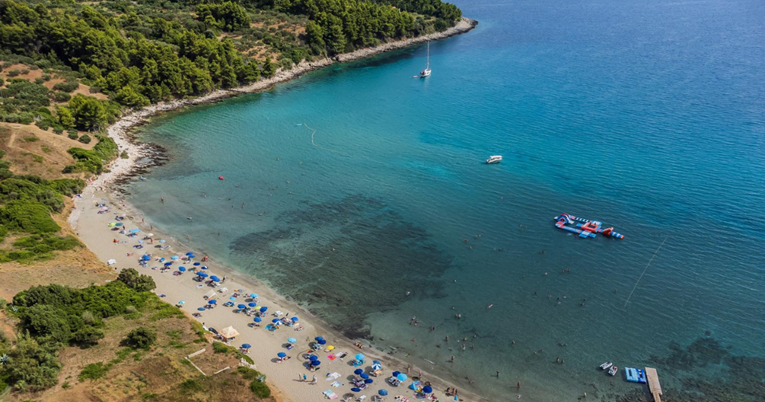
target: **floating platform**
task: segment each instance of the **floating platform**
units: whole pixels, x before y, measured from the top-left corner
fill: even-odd
[[[635,368],[631,368],[627,367],[629,368],[625,368],[625,372],[626,380],[630,382],[641,383],[647,383],[646,376],[644,370]]]
[[[624,235],[621,234],[614,231],[612,227],[602,228],[602,223],[599,221],[590,220],[573,216],[567,213],[563,213],[554,218],[556,228],[576,234],[581,238],[596,238],[598,233],[606,237],[617,239],[624,239]]]

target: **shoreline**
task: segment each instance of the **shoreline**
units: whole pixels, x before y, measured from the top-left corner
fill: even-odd
[[[470,31],[477,25],[476,21],[464,17],[454,26],[442,32],[390,43],[308,63],[301,63],[292,69],[278,72],[274,77],[235,89],[219,90],[197,98],[172,101],[148,106],[125,115],[107,129],[107,133],[117,144],[120,152],[127,151],[128,159],[118,158],[109,165],[109,170],[90,181],[67,221],[83,242],[103,261],[114,257],[119,268],[133,267],[154,277],[157,284],[156,292],[168,294],[167,302],[175,303],[175,295],[189,301],[189,307],[201,305],[199,297],[209,289],[194,289],[196,283],[190,280],[190,274],[178,277],[139,267],[135,258],[126,255],[131,252],[140,253],[125,244],[119,244],[120,253],[113,255],[116,247],[111,243],[110,234],[105,236],[106,224],[113,219],[113,213],[97,215],[93,200],[104,198],[112,205],[129,216],[130,226],[148,230],[150,225],[133,219],[142,215],[133,206],[125,203],[119,193],[120,181],[128,179],[147,166],[137,163],[147,157],[154,162],[153,154],[158,150],[150,144],[136,142],[130,134],[130,130],[146,123],[149,118],[161,113],[180,109],[187,106],[211,103],[240,95],[268,90],[277,84],[297,78],[303,74],[339,62],[351,61],[433,40],[443,39]],[[319,334],[326,336],[337,348],[352,355],[359,352],[352,341],[300,306],[286,299],[262,283],[235,270],[212,262],[210,266],[214,272],[229,276],[232,290],[240,287],[259,293],[269,306],[299,315],[307,330],[299,335],[310,339]],[[304,387],[291,384],[301,367],[297,366],[298,360],[282,365],[271,365],[268,358],[281,349],[278,341],[266,349],[270,355],[255,358],[259,369],[269,376],[268,382],[291,400],[299,401],[324,399],[321,391],[327,387],[309,387],[312,395],[306,394]],[[404,372],[408,362],[372,348],[364,348],[362,353],[383,362],[386,375],[395,370]],[[165,236],[171,249],[157,253],[154,249],[142,250],[156,256],[171,256],[173,248],[181,254],[190,249],[170,236]],[[441,396],[445,387],[455,387],[451,383],[422,371],[423,375]],[[460,401],[484,401],[485,399],[464,390],[460,394]],[[377,381],[394,394],[404,394],[413,399],[412,393],[389,387],[382,376]],[[348,367],[340,368],[337,361],[330,363],[322,374],[336,370],[345,376]],[[215,312],[219,319],[231,316],[222,308]],[[250,334],[249,329],[241,323],[235,327],[243,334]],[[281,373],[284,366],[295,366],[288,376]],[[275,334],[262,330],[254,332],[264,338]],[[160,239],[162,232],[155,228],[151,231]],[[243,315],[237,315],[229,321],[238,321]],[[210,318],[204,317],[198,321],[213,322]],[[344,395],[343,389],[337,388],[338,395]],[[417,367],[412,366],[412,374],[417,373]],[[183,284],[178,284],[179,278],[184,278]],[[279,331],[286,337],[286,333],[288,329]],[[243,339],[247,341],[250,335],[244,335]],[[261,338],[253,344],[262,344]]]
[[[188,106],[207,104],[216,102],[240,95],[256,93],[268,90],[278,84],[295,79],[306,73],[340,62],[352,61],[430,41],[443,39],[469,32],[477,26],[478,22],[463,16],[458,23],[444,31],[412,38],[384,43],[375,47],[360,49],[353,52],[338,55],[333,58],[326,58],[310,62],[303,61],[289,70],[279,70],[273,77],[255,82],[251,84],[231,89],[219,89],[205,95],[195,98],[176,100],[151,105],[127,113],[107,128],[107,135],[113,139],[118,146],[119,152],[127,151],[128,158],[124,159],[119,157],[109,165],[109,171],[103,173],[88,184],[100,187],[114,183],[120,176],[129,175],[136,166],[136,162],[140,159],[148,156],[152,151],[148,145],[136,142],[130,135],[130,130],[147,123],[148,119],[161,113],[178,110]]]

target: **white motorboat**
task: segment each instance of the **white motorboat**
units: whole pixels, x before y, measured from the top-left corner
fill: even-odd
[[[609,369],[612,365],[613,367],[613,363],[609,362],[602,363],[599,367],[604,370]]]
[[[487,164],[493,164],[498,163],[503,160],[501,155],[493,155],[495,156],[490,156],[486,161]]]
[[[615,376],[618,370],[618,367],[614,365],[613,367],[612,365],[608,372],[609,375],[614,376]]]

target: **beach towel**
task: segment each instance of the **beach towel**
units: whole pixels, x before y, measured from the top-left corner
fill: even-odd
[[[331,390],[327,390],[323,392],[323,393],[326,398],[331,400],[336,399],[338,398],[337,394],[336,394]]]
[[[340,387],[341,385],[342,384],[338,381],[336,381],[330,384],[333,387]]]
[[[336,379],[340,377],[340,375],[338,372],[334,372],[332,373],[328,373],[327,376],[326,381],[331,381]]]

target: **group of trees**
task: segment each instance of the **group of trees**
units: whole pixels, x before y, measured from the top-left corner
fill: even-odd
[[[75,289],[60,285],[36,286],[18,293],[12,300],[19,320],[20,335],[15,347],[8,352],[8,359],[2,371],[3,380],[19,389],[32,391],[45,389],[55,385],[61,365],[58,361],[57,353],[63,347],[72,343],[86,348],[95,345],[103,336],[103,319],[126,313],[126,306],[143,307],[150,297],[155,297],[150,292],[154,287],[153,279],[132,269],[124,269],[117,280],[102,286],[93,286],[83,289]],[[128,334],[126,342],[137,347],[148,347],[157,336],[151,330],[141,329]]]

